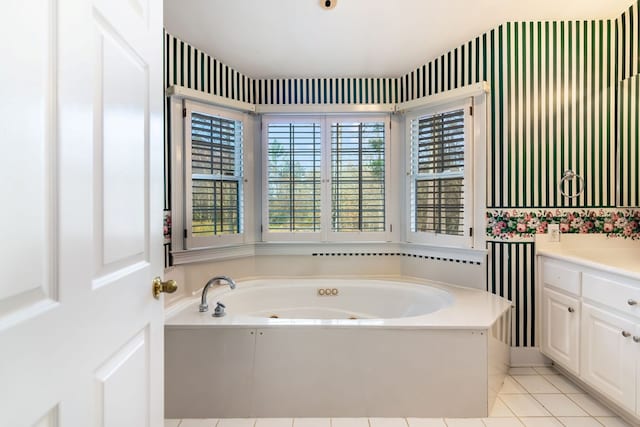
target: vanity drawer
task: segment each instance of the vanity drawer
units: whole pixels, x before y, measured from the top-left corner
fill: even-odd
[[[591,274],[587,273],[583,273],[582,279],[583,297],[625,313],[640,317],[640,282],[635,287],[632,282],[628,283],[623,283],[615,279]]]
[[[578,296],[582,295],[581,294],[580,278],[581,272],[576,269],[572,268],[572,265],[545,259],[542,266],[542,275],[544,284],[552,286]]]

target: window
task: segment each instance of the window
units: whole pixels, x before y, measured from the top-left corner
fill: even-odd
[[[263,121],[263,139],[266,153],[263,171],[265,186],[263,201],[264,207],[263,240],[386,240],[387,233],[385,195],[388,172],[387,154],[389,121],[387,117],[286,117],[264,116]]]
[[[314,122],[269,123],[267,132],[268,138],[267,192],[268,208],[268,228],[270,232],[320,232],[321,146],[321,128],[320,123]]]
[[[332,231],[338,232],[377,231],[385,231],[385,122],[346,122],[331,124],[331,168],[332,212]]]
[[[187,248],[212,246],[218,244],[241,242],[243,230],[243,123],[241,115],[191,103],[185,103],[185,177]]]
[[[410,220],[409,241],[471,247],[472,243],[472,228],[473,188],[472,183],[471,104],[470,100],[465,102],[423,111],[408,117],[410,141],[410,195]]]

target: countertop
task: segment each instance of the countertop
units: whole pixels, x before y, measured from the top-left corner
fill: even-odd
[[[568,236],[562,235],[560,243],[548,242],[544,236],[536,240],[536,253],[547,257],[574,263],[587,267],[635,279],[640,280],[640,241],[634,241],[617,238],[607,238],[603,236]]]

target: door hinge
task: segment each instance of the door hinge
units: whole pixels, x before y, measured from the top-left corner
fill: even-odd
[[[260,230],[261,234],[263,231],[263,226],[261,223]]]
[[[182,112],[183,116],[184,117],[188,116],[187,115],[187,111],[186,108],[183,108]]]
[[[183,232],[183,237],[186,239],[188,237],[187,230],[188,229],[184,229]]]
[[[473,113],[473,106],[470,106],[469,109],[469,113],[472,117]]]
[[[469,230],[469,236],[472,237],[473,237],[473,227],[470,227]]]
[[[390,232],[393,232],[393,226],[391,223],[389,226]]]

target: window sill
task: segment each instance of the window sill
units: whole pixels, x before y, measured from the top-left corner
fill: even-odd
[[[343,243],[329,242],[325,243],[311,242],[256,242],[258,243],[176,251],[172,252],[174,265],[183,265],[192,263],[217,261],[258,256],[322,256],[360,254],[358,255],[388,254],[428,258],[443,258],[470,262],[483,265],[486,261],[487,249],[470,249],[401,242],[349,242]]]

